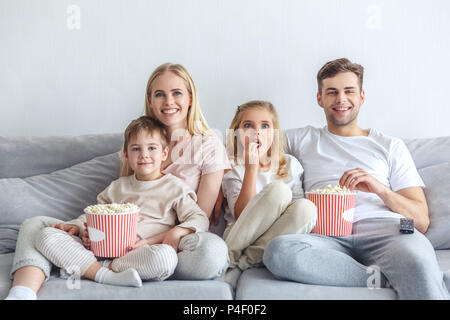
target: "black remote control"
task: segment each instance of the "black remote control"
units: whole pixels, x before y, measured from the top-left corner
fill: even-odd
[[[410,234],[414,232],[414,223],[413,219],[405,218],[401,218],[400,221],[400,231],[401,233]]]

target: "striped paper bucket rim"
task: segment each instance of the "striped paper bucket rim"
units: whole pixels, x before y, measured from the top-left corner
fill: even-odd
[[[309,192],[305,192],[305,194],[322,195],[339,195],[343,196],[348,195],[356,195],[356,192],[348,193],[323,193]]]

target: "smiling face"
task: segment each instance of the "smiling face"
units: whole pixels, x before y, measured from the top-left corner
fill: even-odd
[[[171,130],[179,128],[187,128],[187,117],[190,106],[192,102],[191,96],[183,79],[172,72],[166,72],[156,78],[151,85],[151,90],[148,97],[150,106],[156,118]]]
[[[239,139],[242,145],[245,146],[245,138],[248,137],[250,143],[258,143],[258,152],[260,156],[265,155],[272,145],[274,134],[273,115],[269,110],[262,108],[255,107],[244,111],[241,116],[241,120],[239,126]]]
[[[161,138],[158,132],[149,132],[145,130],[140,130],[136,136],[130,138],[127,149],[124,154],[128,164],[135,173],[137,180],[146,181],[154,180],[162,176],[161,171],[161,163],[167,159],[168,153],[168,147],[163,147]]]
[[[328,127],[331,132],[340,130],[344,127],[348,128],[357,127],[357,117],[361,106],[363,105],[365,93],[360,88],[358,78],[354,72],[341,72],[332,77],[323,79],[322,84],[322,92],[317,94],[317,99],[318,103],[324,110],[326,116]]]

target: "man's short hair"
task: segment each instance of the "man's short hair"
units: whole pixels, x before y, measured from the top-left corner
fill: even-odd
[[[322,90],[323,81],[324,79],[336,76],[338,73],[347,72],[352,72],[357,75],[360,91],[362,90],[364,68],[360,64],[352,63],[349,59],[345,58],[341,58],[331,61],[327,62],[319,71],[317,75],[318,89],[319,94],[321,94]]]
[[[124,145],[123,147],[124,151],[127,151],[128,146],[130,139],[131,139],[137,136],[139,132],[143,130],[153,135],[153,133],[158,132],[160,136],[160,140],[163,150],[167,145],[168,143],[166,135],[167,133],[165,126],[159,121],[148,116],[142,116],[134,120],[130,123],[126,129],[124,135]]]

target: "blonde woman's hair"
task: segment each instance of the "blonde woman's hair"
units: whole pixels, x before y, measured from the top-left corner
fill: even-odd
[[[285,142],[284,135],[281,129],[279,118],[275,108],[271,102],[260,100],[252,100],[240,105],[237,109],[226,136],[226,148],[229,159],[233,159],[235,165],[244,163],[241,155],[238,155],[238,144],[240,142],[237,136],[237,129],[239,129],[243,113],[247,110],[257,108],[268,110],[272,115],[272,119],[274,132],[274,139],[268,151],[268,154],[271,158],[272,166],[278,161],[277,175],[282,178],[287,177],[287,162],[285,154]]]
[[[201,111],[196,87],[192,78],[187,70],[181,64],[164,63],[155,69],[148,80],[146,89],[145,98],[146,106],[145,115],[156,118],[150,105],[149,98],[150,100],[153,81],[159,76],[168,72],[171,72],[182,78],[185,81],[187,89],[191,97],[192,101],[191,105],[188,111],[187,120],[187,124],[188,130],[191,135],[212,135],[211,130],[204,117]]]

